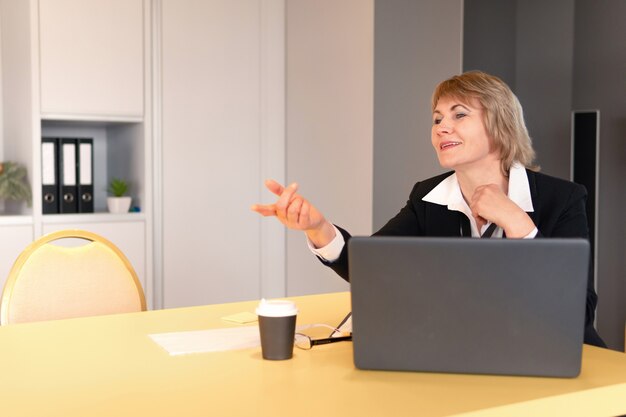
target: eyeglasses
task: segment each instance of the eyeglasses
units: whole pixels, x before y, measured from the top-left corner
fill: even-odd
[[[352,335],[341,336],[324,338],[320,339],[313,339],[309,336],[305,334],[301,333],[296,333],[295,336],[294,343],[296,347],[305,350],[310,350],[313,346],[327,344],[344,341],[352,341]],[[333,331],[333,334],[341,331],[330,326],[322,324],[314,324],[314,325],[301,326],[298,330],[314,327],[324,327],[328,328]]]
[[[334,337],[319,339],[313,339],[306,335],[299,333],[295,334],[295,346],[301,349],[306,350],[310,350],[313,346],[327,344],[344,341],[352,341],[352,335],[346,336],[342,336]]]

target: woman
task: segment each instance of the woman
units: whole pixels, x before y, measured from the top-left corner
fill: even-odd
[[[485,234],[495,237],[520,238],[551,237],[576,237],[589,238],[585,210],[586,192],[583,186],[538,173],[533,163],[535,155],[523,118],[522,106],[507,85],[499,78],[477,71],[471,71],[445,80],[436,87],[432,99],[432,124],[431,140],[441,166],[453,171],[416,183],[404,208],[374,235],[427,236],[466,236],[479,237]],[[269,179],[266,183],[268,189],[279,197],[275,204],[252,206],[253,210],[265,216],[274,216],[287,227],[306,232],[311,249],[327,265],[345,279],[349,280],[346,242],[351,238],[348,232],[332,224],[307,200],[297,193],[297,183],[285,188]],[[597,297],[590,274],[587,292],[585,334],[585,343],[606,346],[593,327]]]

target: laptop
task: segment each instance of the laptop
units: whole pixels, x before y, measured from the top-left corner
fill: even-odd
[[[498,239],[387,237],[353,237],[348,243],[352,305],[352,324],[355,366],[361,369],[565,377],[576,377],[580,372],[584,328],[587,282],[589,267],[589,243],[583,239]]]

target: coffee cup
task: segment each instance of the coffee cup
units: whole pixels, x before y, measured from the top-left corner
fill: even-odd
[[[290,359],[293,354],[294,341],[296,318],[298,311],[294,302],[286,300],[268,300],[262,299],[256,310],[258,316],[259,328],[263,358],[270,360],[281,360]]]

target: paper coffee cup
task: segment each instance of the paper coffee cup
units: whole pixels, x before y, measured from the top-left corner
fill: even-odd
[[[290,359],[293,355],[293,351],[296,319],[298,311],[294,302],[286,300],[268,300],[262,299],[256,310],[259,320],[259,327],[263,359],[278,360]]]

